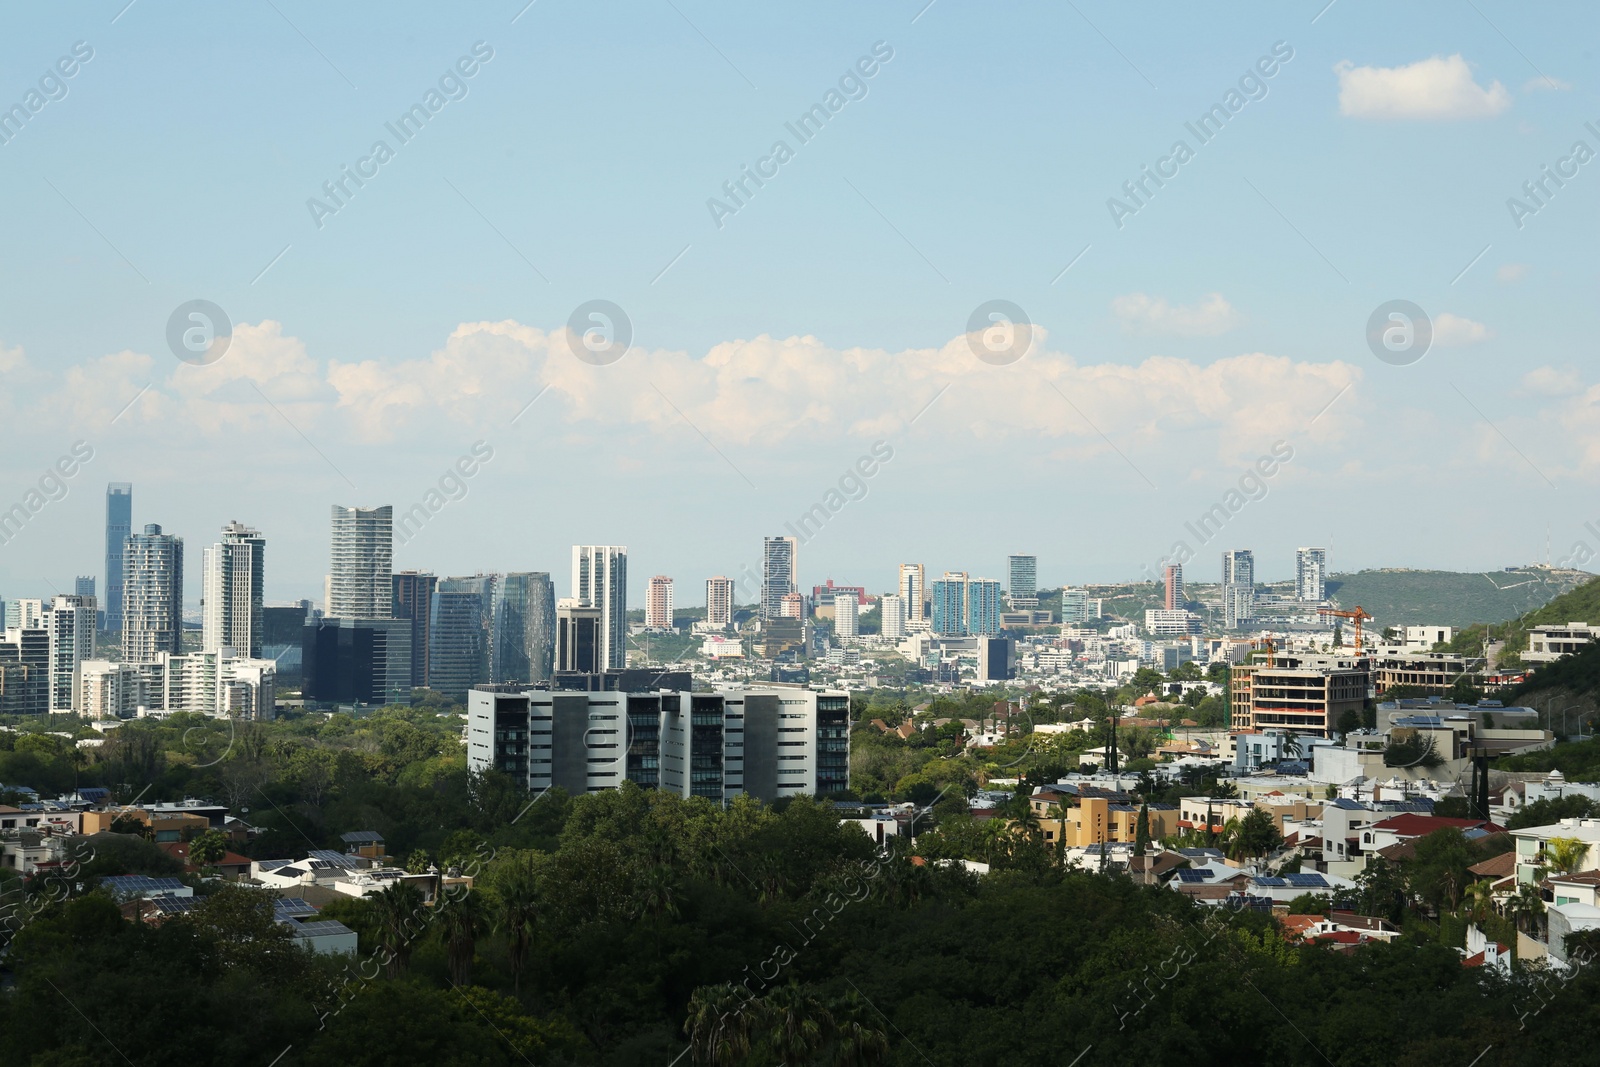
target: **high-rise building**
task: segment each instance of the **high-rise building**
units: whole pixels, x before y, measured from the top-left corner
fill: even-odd
[[[1297,599],[1305,602],[1320,603],[1326,599],[1327,553],[1325,548],[1315,547],[1302,547],[1297,549],[1296,590]]]
[[[77,713],[88,719],[122,719],[134,717],[139,707],[151,703],[147,695],[146,676],[138,665],[102,660],[89,659],[80,665],[80,693]]]
[[[627,550],[625,546],[578,545],[572,548],[572,596],[580,606],[599,608],[599,632],[601,663],[595,670],[626,668],[627,608]]]
[[[736,689],[711,693],[679,691],[560,691],[499,687],[470,693],[468,707],[468,767],[473,771],[500,770],[534,793],[558,786],[577,796],[620,787],[625,781],[683,796],[702,796],[720,803],[745,793],[767,802],[804,793],[824,798],[849,789],[849,693],[786,687]]]
[[[50,676],[51,642],[49,632],[41,626],[25,628],[8,627],[0,640],[0,715],[41,715],[50,711]]]
[[[1253,554],[1251,550],[1230,550],[1222,554],[1222,594],[1225,628],[1238,629],[1254,617],[1255,580],[1254,575]]]
[[[664,630],[671,629],[673,625],[673,581],[669,576],[658,575],[650,578],[647,591],[645,624],[647,628]]]
[[[908,622],[921,622],[926,620],[926,598],[927,594],[924,565],[919,563],[913,564],[901,564],[899,568],[899,583],[897,589],[898,593],[905,601]]]
[[[496,683],[543,683],[551,678],[554,667],[556,624],[556,607],[553,582],[548,572],[512,572],[500,576],[496,585],[491,658],[491,672]]]
[[[963,636],[967,634],[967,590],[968,576],[966,572],[950,572],[946,571],[942,580],[933,582],[932,597],[932,632],[942,636]]]
[[[780,618],[793,619],[803,619],[805,615],[805,603],[804,598],[799,592],[792,592],[782,596],[780,604]]]
[[[34,598],[18,598],[6,603],[4,626],[9,629],[42,629],[45,625],[45,600]]]
[[[967,600],[965,616],[966,634],[978,636],[994,636],[1000,633],[999,621],[1001,594],[999,581],[994,579],[977,578],[967,581]]]
[[[880,629],[883,637],[897,641],[903,639],[907,632],[907,611],[905,598],[898,594],[889,594],[879,598],[880,612]]]
[[[50,712],[73,712],[79,708],[80,665],[94,656],[94,638],[97,620],[97,608],[94,596],[57,595],[51,603],[45,624],[49,632]]]
[[[601,612],[600,608],[581,605],[573,598],[563,598],[556,603],[556,627],[555,670],[589,673],[597,673],[605,669],[601,623]]]
[[[725,628],[732,624],[734,604],[734,581],[724,576],[716,576],[707,580],[707,616],[706,621],[709,626]]]
[[[161,652],[181,653],[183,581],[183,539],[163,532],[159,524],[146,524],[142,533],[129,535],[124,543],[121,647],[123,660],[132,663],[152,663]]]
[[[490,659],[492,621],[496,582],[493,576],[480,576],[440,579],[433,594],[430,618],[429,687],[443,695],[463,699],[470,688],[492,682]]]
[[[1068,588],[1064,587],[1062,593],[1062,623],[1066,626],[1080,625],[1091,620],[1092,607],[1086,590]]]
[[[797,541],[795,537],[781,536],[766,536],[763,542],[763,578],[761,591],[760,614],[763,619],[782,617],[784,613],[782,606],[784,597],[798,592],[797,571]]]
[[[408,620],[411,624],[411,648],[412,652],[411,685],[416,688],[429,687],[429,655],[431,644],[430,630],[433,596],[437,586],[437,577],[432,573],[413,571],[403,571],[392,574],[391,614],[393,618]]]
[[[74,595],[88,597],[96,597],[96,580],[94,576],[77,576],[75,580]]]
[[[835,634],[840,638],[854,638],[859,636],[859,601],[854,595],[845,595],[834,598],[834,622]]]
[[[1164,595],[1163,610],[1171,612],[1184,610],[1186,602],[1182,565],[1170,564],[1164,568]]]
[[[302,674],[305,628],[309,621],[320,616],[320,611],[315,611],[309,598],[290,603],[277,605],[264,605],[262,612],[262,643],[261,658],[273,661],[276,667],[276,677],[289,687],[298,688]]]
[[[399,619],[358,619],[321,617],[306,620],[303,650],[303,695],[309,700],[327,703],[383,704],[409,701],[411,694],[412,657],[410,620]]]
[[[106,496],[105,557],[105,628],[109,633],[122,630],[124,542],[132,534],[132,487],[130,483],[114,482],[108,485]]]
[[[1009,600],[1012,608],[1032,608],[1038,606],[1037,583],[1037,557],[1032,555],[1013,555],[1008,556],[1009,570]]]
[[[265,538],[256,530],[234,521],[222,527],[222,540],[204,550],[202,585],[202,650],[214,652],[230,647],[237,656],[259,659],[262,650],[263,628]]]
[[[393,530],[391,506],[369,508],[334,505],[332,509],[331,566],[328,578],[326,609],[328,617],[355,619],[386,619],[392,617],[392,564]]]

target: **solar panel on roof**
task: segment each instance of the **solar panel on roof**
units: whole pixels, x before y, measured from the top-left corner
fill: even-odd
[[[342,923],[334,920],[325,920],[311,923],[289,923],[291,932],[298,936],[309,937],[348,933],[353,932]]]
[[[1289,884],[1283,878],[1267,876],[1254,878],[1255,885],[1266,887],[1283,887]]]
[[[158,913],[165,914],[177,914],[189,911],[198,906],[199,901],[193,898],[157,897],[150,901]]]
[[[1328,888],[1328,883],[1320,873],[1296,873],[1284,876],[1290,884],[1297,887],[1314,888]]]
[[[317,909],[301,898],[286,898],[274,900],[274,916],[279,919],[297,917],[317,914]]]

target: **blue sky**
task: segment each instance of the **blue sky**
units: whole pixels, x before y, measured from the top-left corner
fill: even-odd
[[[100,567],[103,483],[135,482],[135,522],[160,522],[199,548],[235,517],[267,532],[271,598],[319,594],[331,502],[412,506],[480,439],[495,455],[396,557],[438,573],[547,568],[564,577],[574,541],[629,544],[635,579],[673,574],[683,603],[700,602],[705,577],[757,564],[761,534],[783,532],[880,439],[895,454],[801,551],[801,578],[888,586],[901,559],[998,576],[1007,552],[1037,552],[1044,583],[1134,579],[1186,540],[1194,579],[1214,580],[1222,547],[1254,547],[1263,576],[1288,576],[1296,544],[1328,544],[1334,569],[1395,565],[1490,568],[1569,554],[1580,538],[1600,554],[1600,403],[1593,243],[1600,161],[1585,162],[1518,228],[1506,203],[1581,140],[1600,152],[1591,5],[1502,3],[1185,5],[904,3],[735,5],[693,0],[460,6],[110,3],[7,13],[0,41],[0,103],[9,108],[82,41],[94,54],[0,149],[2,270],[0,506],[10,507],[79,439],[96,455],[0,549],[0,596],[39,595]],[[1043,329],[1024,360],[998,367],[975,360],[962,334],[975,307],[1010,300]],[[631,320],[633,349],[607,367],[578,362],[557,333],[580,303],[613,300]],[[1374,308],[1399,298],[1423,307],[1437,332],[1427,356],[1405,367],[1379,361],[1363,335]],[[221,361],[191,367],[167,351],[167,317],[193,298],[221,305],[237,330]],[[1295,456],[1204,545],[1184,530],[1280,440]],[[405,145],[385,129],[479,44],[493,53]],[[786,130],[876,47],[893,53],[807,144]],[[320,229],[306,203],[382,138],[395,153]],[[1275,49],[1293,52],[1206,145],[1185,130]],[[1106,203],[1182,138],[1194,155],[1119,228]],[[782,138],[794,155],[719,228],[706,203]]]

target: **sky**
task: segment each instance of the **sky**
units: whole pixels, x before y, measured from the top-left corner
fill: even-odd
[[[698,0],[320,5],[294,0],[218,5],[116,1],[13,9],[0,18],[0,427],[0,510],[18,508],[0,546],[0,597],[45,595],[102,570],[105,483],[134,483],[134,517],[187,539],[187,601],[199,601],[199,553],[233,519],[267,535],[269,600],[321,596],[332,504],[386,505],[426,518],[395,550],[395,565],[438,573],[549,569],[564,596],[573,543],[628,545],[632,603],[653,573],[673,576],[680,604],[704,603],[704,578],[759,570],[762,535],[800,532],[799,578],[891,589],[899,562],[1002,578],[1007,553],[1037,554],[1041,585],[1145,579],[1174,559],[1198,582],[1217,579],[1222,549],[1253,548],[1262,580],[1290,577],[1297,545],[1327,546],[1332,571],[1391,566],[1481,570],[1538,561],[1586,565],[1600,550],[1600,361],[1595,356],[1600,115],[1593,74],[1600,10],[1589,4],[1303,2],[1214,6],[901,0],[744,4]]]

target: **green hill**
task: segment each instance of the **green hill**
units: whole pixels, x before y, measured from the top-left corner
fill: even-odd
[[[1595,577],[1585,572],[1537,567],[1522,567],[1490,572],[1472,573],[1399,569],[1368,570],[1331,576],[1327,583],[1327,595],[1347,609],[1359,605],[1376,617],[1376,626],[1392,626],[1432,624],[1460,627],[1511,620],[1542,607]],[[1580,613],[1571,619],[1586,618]]]
[[[1508,657],[1527,649],[1527,630],[1534,626],[1581,621],[1600,621],[1600,579],[1591,579],[1508,622],[1493,626],[1492,639],[1506,641],[1499,663],[1503,666],[1515,665],[1516,660]],[[1459,632],[1447,648],[1451,652],[1476,653],[1482,649],[1486,627],[1479,623]]]

